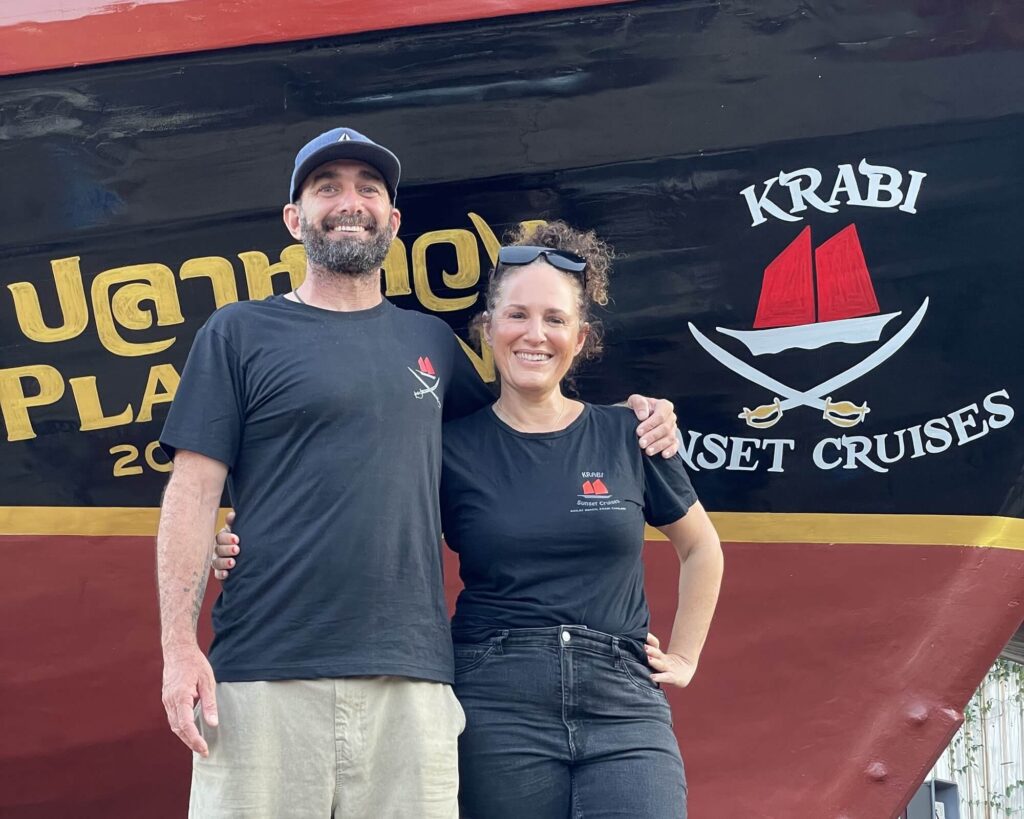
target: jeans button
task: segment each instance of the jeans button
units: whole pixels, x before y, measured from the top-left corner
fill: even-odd
[[[561,634],[561,638],[563,642],[568,643],[571,639],[571,634],[567,631],[563,631]]]

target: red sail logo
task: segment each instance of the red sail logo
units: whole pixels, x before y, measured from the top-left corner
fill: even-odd
[[[582,491],[585,496],[596,495],[608,496],[610,493],[608,489],[601,479],[597,479],[593,481],[587,480],[582,485]]]
[[[753,356],[771,355],[794,349],[814,350],[829,344],[862,344],[878,342],[886,325],[902,312],[881,313],[855,224],[850,224],[812,251],[810,226],[806,228],[764,268],[759,302],[751,331],[717,327],[718,332],[741,342]],[[719,362],[746,379],[777,394],[773,402],[750,409],[745,406],[739,415],[750,427],[765,428],[777,424],[785,410],[798,405],[821,409],[823,418],[836,426],[851,427],[861,422],[870,410],[866,401],[859,404],[844,400],[833,401],[830,393],[870,371],[894,354],[912,336],[928,307],[927,297],[904,327],[857,364],[805,391],[790,387],[724,349],[689,323],[689,328],[699,344]]]
[[[807,227],[766,269],[754,327],[758,329],[841,320],[880,313],[855,226],[851,224],[816,249],[814,255],[817,290],[817,311],[815,311],[815,283],[811,265],[811,229]]]
[[[877,341],[885,325],[900,313],[896,312],[881,315],[855,226],[851,224],[818,247],[812,255],[810,227],[805,228],[765,269],[761,293],[752,332],[717,328],[724,334],[738,339],[756,356],[775,353],[794,348],[815,349],[830,343],[852,344]]]

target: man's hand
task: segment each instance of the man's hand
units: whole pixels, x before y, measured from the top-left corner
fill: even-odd
[[[651,675],[652,680],[662,685],[666,684],[684,688],[690,683],[696,671],[697,666],[680,655],[663,653],[660,649],[660,641],[652,634],[648,633],[645,647],[650,667],[656,672]]]
[[[209,755],[208,745],[199,732],[194,721],[194,706],[196,699],[200,700],[204,720],[209,727],[218,725],[214,673],[207,659],[198,646],[184,646],[175,648],[165,648],[164,655],[163,690],[162,698],[170,727],[183,743],[193,751],[204,757]]]
[[[678,451],[679,443],[677,421],[673,403],[667,400],[650,398],[637,394],[632,394],[626,403],[634,412],[638,420],[642,422],[637,429],[640,447],[650,456],[660,453],[665,458],[673,457]]]

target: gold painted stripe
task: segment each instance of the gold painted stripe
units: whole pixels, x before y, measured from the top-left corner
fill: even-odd
[[[156,536],[160,508],[108,507],[0,507],[0,535],[133,536]],[[218,515],[218,525],[223,525],[223,518],[228,510],[222,509]]]
[[[972,546],[1024,550],[1024,519],[995,516],[828,514],[712,512],[711,516],[723,541],[742,543],[808,543]],[[98,507],[0,507],[0,535],[155,536],[159,513],[156,508]],[[664,541],[664,536],[655,529],[647,527],[647,540]],[[220,526],[227,510],[220,510]]]
[[[843,514],[710,512],[711,517],[723,541],[742,543],[813,543],[971,546],[1024,550],[1024,519],[998,516]],[[648,540],[666,540],[663,534],[648,526],[647,534]]]

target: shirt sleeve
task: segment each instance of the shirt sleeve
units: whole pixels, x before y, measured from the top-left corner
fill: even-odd
[[[644,513],[646,522],[653,526],[661,526],[673,523],[685,516],[691,506],[698,501],[696,495],[679,454],[667,459],[658,455],[651,457],[643,453],[644,501]]]
[[[221,334],[207,325],[200,330],[195,339],[160,437],[160,444],[171,460],[178,449],[190,450],[222,462],[231,468],[234,464],[242,433],[244,400],[241,385],[240,365],[237,353]]]
[[[446,422],[469,415],[493,403],[495,399],[494,394],[482,379],[464,351],[456,335],[451,332],[450,337],[453,348],[451,378],[447,386],[443,411],[443,420]]]

